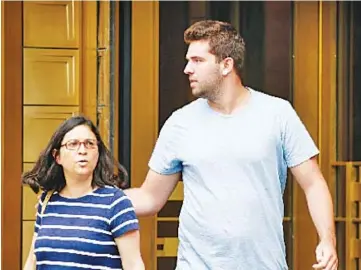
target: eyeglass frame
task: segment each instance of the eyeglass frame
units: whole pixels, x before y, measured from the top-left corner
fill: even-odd
[[[60,148],[65,146],[66,149],[72,151],[78,151],[81,145],[83,144],[85,149],[92,150],[96,149],[98,147],[99,141],[95,139],[86,139],[83,141],[81,141],[76,139],[72,139],[70,140],[69,140],[63,144],[60,145]],[[68,148],[68,143],[70,142],[77,142],[78,146],[74,148]],[[87,147],[85,144],[89,142],[94,142],[94,147]]]

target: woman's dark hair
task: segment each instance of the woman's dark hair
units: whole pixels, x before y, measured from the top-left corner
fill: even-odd
[[[30,186],[35,193],[39,193],[39,189],[48,191],[51,190],[61,191],[66,184],[62,166],[57,163],[53,154],[58,155],[61,144],[64,137],[67,133],[76,127],[82,125],[87,125],[95,135],[98,142],[98,148],[99,156],[98,161],[93,173],[92,185],[93,187],[97,186],[102,187],[106,185],[117,186],[121,188],[126,188],[128,183],[128,174],[125,168],[115,160],[113,156],[104,143],[96,126],[87,118],[83,116],[73,116],[62,123],[54,133],[44,151],[42,152],[33,169],[27,172],[22,175],[22,183]]]

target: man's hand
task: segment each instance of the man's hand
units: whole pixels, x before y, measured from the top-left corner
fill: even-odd
[[[338,261],[337,254],[334,242],[330,240],[321,240],[319,244],[316,249],[316,257],[317,263],[313,265],[314,270],[315,269],[330,270],[337,270],[338,265]]]

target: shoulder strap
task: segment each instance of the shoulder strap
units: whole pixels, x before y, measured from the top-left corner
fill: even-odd
[[[45,211],[45,209],[49,200],[50,200],[50,198],[52,195],[54,191],[53,190],[49,190],[51,191],[48,191],[45,198],[44,199],[41,210],[41,214],[42,216]]]

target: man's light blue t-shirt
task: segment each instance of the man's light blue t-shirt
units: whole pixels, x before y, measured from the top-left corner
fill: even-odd
[[[198,99],[176,111],[168,118],[161,131],[149,164],[151,169],[161,174],[173,174],[181,171],[184,184],[184,200],[179,219],[179,240],[177,270],[282,270],[287,269],[283,231],[284,204],[282,198],[286,183],[287,167],[293,167],[318,154],[318,150],[307,130],[288,101],[259,92],[249,88],[250,98],[247,104],[232,114],[226,115],[214,111],[205,99]]]

